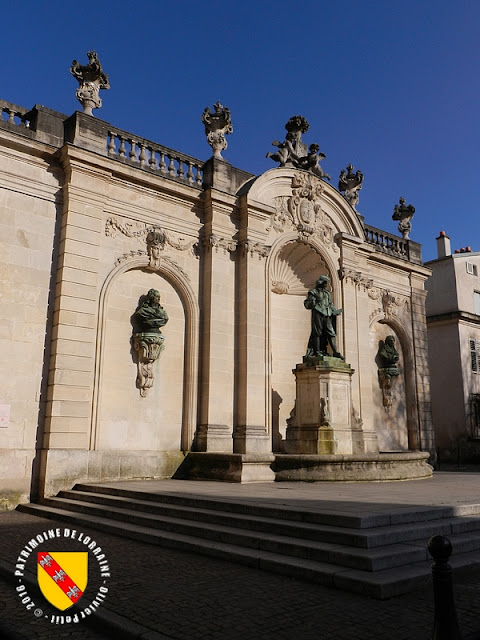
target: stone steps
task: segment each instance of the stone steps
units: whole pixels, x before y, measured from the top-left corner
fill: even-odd
[[[58,519],[80,527],[88,527],[160,545],[219,557],[264,569],[383,599],[404,593],[430,580],[430,562],[426,547],[430,535],[445,534],[451,539],[454,549],[451,564],[458,567],[480,564],[480,517],[476,515],[477,509],[467,505],[463,511],[469,515],[446,517],[450,509],[406,510],[402,513],[367,514],[365,518],[344,513],[304,511],[297,509],[267,506],[244,502],[170,493],[157,494],[90,485],[77,485],[74,490],[60,493],[57,497],[44,499],[41,504],[22,505],[19,509],[40,516]],[[428,512],[433,519],[425,519]]]

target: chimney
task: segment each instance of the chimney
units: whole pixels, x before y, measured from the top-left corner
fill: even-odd
[[[451,255],[450,238],[446,236],[445,231],[440,231],[439,237],[436,238],[437,246],[437,257],[442,258]]]

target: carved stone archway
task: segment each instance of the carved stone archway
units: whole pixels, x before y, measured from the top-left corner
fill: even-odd
[[[94,450],[98,448],[98,431],[99,409],[101,404],[103,367],[105,356],[106,311],[108,303],[109,294],[115,281],[124,273],[134,270],[144,270],[150,273],[156,273],[167,281],[176,292],[183,307],[185,319],[185,339],[184,362],[181,448],[184,452],[189,450],[193,441],[196,427],[198,340],[198,323],[199,313],[197,300],[186,274],[177,266],[173,260],[160,260],[154,267],[146,254],[138,257],[129,258],[119,264],[107,277],[102,288],[99,300],[97,335],[97,346],[95,362],[95,371],[90,449]]]

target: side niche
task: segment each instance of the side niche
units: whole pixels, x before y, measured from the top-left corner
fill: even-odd
[[[182,302],[173,286],[157,273],[144,269],[132,269],[120,274],[111,285],[102,322],[104,326],[100,347],[102,354],[98,381],[99,393],[97,416],[96,445],[97,450],[160,451],[179,450],[184,426],[185,332],[185,314]],[[160,331],[151,332],[149,326],[138,324],[133,317],[150,290],[158,291],[162,299],[159,303],[168,314],[168,323],[164,325],[165,317],[160,317]],[[154,378],[148,376],[148,369],[151,365]],[[158,348],[159,356],[154,362],[150,362],[153,358]],[[148,345],[146,339],[152,333],[152,340]]]
[[[384,323],[375,323],[370,334],[372,395],[372,412],[375,430],[378,436],[379,448],[383,452],[408,450],[408,431],[407,406],[408,400],[406,390],[404,356],[400,340],[391,327]]]

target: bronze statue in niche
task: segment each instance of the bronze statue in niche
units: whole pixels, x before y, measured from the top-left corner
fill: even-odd
[[[380,365],[378,369],[378,373],[379,383],[382,390],[384,409],[388,412],[393,402],[392,389],[395,381],[398,377],[400,373],[398,366],[399,356],[398,352],[395,346],[395,338],[392,334],[385,337],[385,341],[381,341],[377,355]]]
[[[142,397],[146,396],[149,388],[153,387],[153,365],[164,348],[164,338],[160,330],[168,321],[168,315],[160,303],[160,293],[155,289],[150,289],[146,295],[142,297],[141,301],[132,317],[133,331],[133,347],[137,355],[137,386]]]

